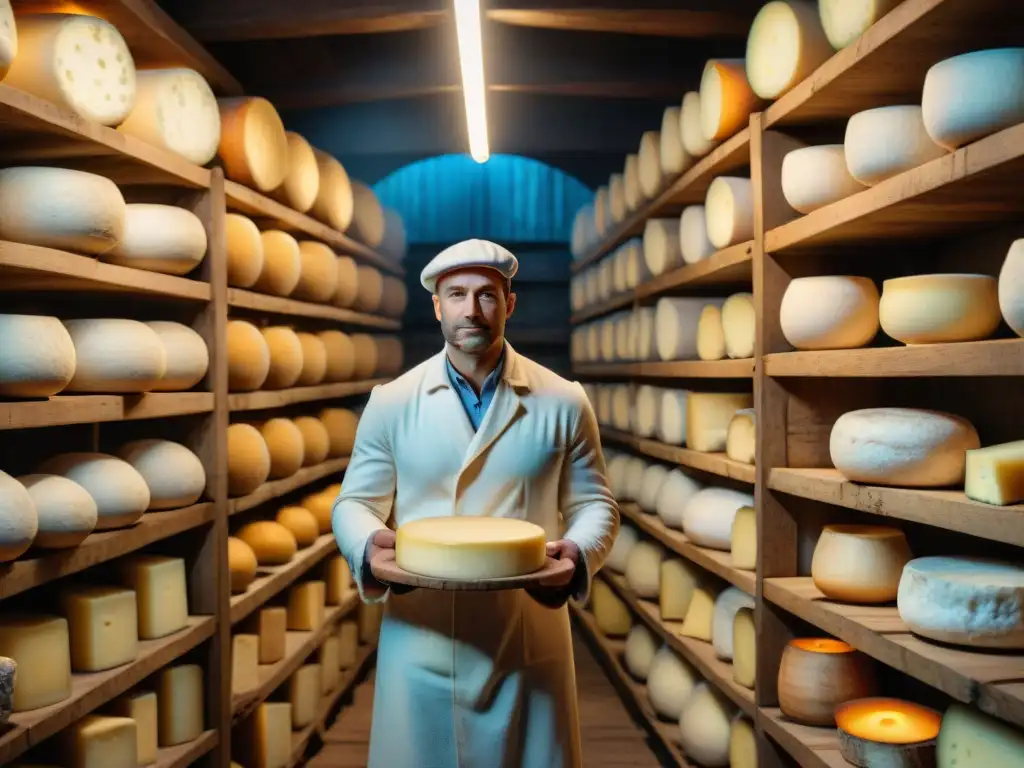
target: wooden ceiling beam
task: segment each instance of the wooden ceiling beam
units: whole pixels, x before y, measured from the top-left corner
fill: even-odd
[[[691,38],[735,36],[745,35],[749,29],[751,17],[728,10],[693,10],[677,9],[661,10],[571,9],[565,10],[546,8],[499,8],[487,10],[488,20],[515,26],[574,31],[598,32],[667,37]]]

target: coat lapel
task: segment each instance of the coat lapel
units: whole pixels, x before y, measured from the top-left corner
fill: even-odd
[[[445,428],[437,434],[439,439],[457,439],[464,456],[475,437],[472,425],[458,395],[452,387],[446,369],[446,351],[443,350],[432,358],[429,368],[424,380],[424,391],[432,400],[432,407],[437,408],[441,414],[440,422]]]

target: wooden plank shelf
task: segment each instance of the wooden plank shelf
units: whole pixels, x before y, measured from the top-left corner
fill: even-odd
[[[763,588],[764,598],[830,634],[839,638],[886,665],[918,679],[960,701],[977,705],[980,709],[1019,726],[1024,725],[1024,655],[978,651],[933,643],[911,634],[894,606],[866,606],[842,604],[828,601],[814,585],[810,577],[765,578]]]
[[[590,377],[627,378],[677,379],[696,378],[752,378],[754,374],[754,358],[732,360],[704,361],[697,360],[685,361],[616,363],[582,364],[573,366],[574,375]]]
[[[311,546],[299,550],[289,563],[278,566],[259,568],[256,578],[244,593],[231,595],[230,619],[232,624],[237,623],[295,582],[299,578],[332,554],[339,552],[333,533],[322,534]]]
[[[187,768],[216,747],[218,743],[218,732],[212,729],[206,731],[193,741],[171,747],[162,748],[157,751],[157,760],[153,765],[157,768]]]
[[[997,506],[971,500],[962,491],[946,490],[927,490],[865,485],[849,482],[835,469],[773,468],[769,474],[768,486],[772,489],[793,495],[864,512],[938,527],[994,541],[1024,546],[1024,505]]]
[[[0,401],[0,431],[74,424],[151,419],[212,412],[214,407],[214,394],[206,392],[170,392],[166,393],[147,393],[136,395],[59,395],[37,400]]]
[[[347,397],[369,393],[375,386],[389,382],[390,378],[375,379],[327,384],[278,390],[257,391],[231,394],[228,398],[230,411],[258,410],[281,407],[294,404]]]
[[[0,737],[0,764],[8,764],[24,752],[111,700],[213,636],[215,628],[215,618],[191,616],[186,628],[165,638],[139,641],[138,656],[133,662],[113,669],[95,673],[72,675],[72,695],[66,700],[47,707],[12,715],[9,722],[10,726]]]
[[[321,464],[301,469],[292,476],[265,483],[250,495],[234,498],[229,501],[230,509],[230,515],[255,508],[259,505],[342,471],[348,466],[351,457],[342,457],[329,460]]]
[[[787,719],[778,708],[759,708],[756,718],[756,723],[791,755],[802,768],[850,768],[850,764],[842,756],[839,750],[838,731],[833,727],[816,727],[800,725]]]
[[[739,569],[732,566],[731,552],[719,551],[695,545],[680,531],[668,528],[658,515],[644,513],[636,503],[620,502],[619,507],[621,515],[674,552],[742,590],[751,596],[755,595],[755,572]]]
[[[675,446],[670,446],[660,442],[634,436],[622,431],[601,427],[600,432],[603,440],[626,446],[649,457],[750,484],[755,483],[755,467],[729,459],[724,453],[705,453]]]
[[[355,311],[324,304],[319,304],[263,294],[236,288],[227,288],[227,306],[287,316],[306,317],[328,320],[347,325],[362,326],[370,328],[395,331],[401,328],[400,322],[395,319]]]
[[[635,289],[617,295],[571,314],[570,325],[578,325],[618,310],[632,307],[636,300],[636,293]]]
[[[149,545],[212,521],[215,516],[215,504],[202,503],[176,510],[149,512],[133,527],[92,533],[78,546],[72,549],[49,551],[30,551],[29,555],[0,566],[0,599],[6,598],[133,552]]]

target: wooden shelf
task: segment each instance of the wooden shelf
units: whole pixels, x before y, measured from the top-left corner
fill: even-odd
[[[733,566],[730,552],[713,550],[695,545],[680,531],[671,529],[664,524],[660,517],[643,512],[638,505],[628,502],[620,502],[619,507],[622,516],[663,544],[672,551],[742,590],[751,596],[755,595],[756,578],[753,571],[741,570]]]
[[[214,749],[218,743],[218,732],[212,729],[206,731],[193,741],[171,747],[163,748],[158,750],[155,768],[187,768],[195,763],[198,759]]]
[[[227,306],[289,316],[308,317],[334,321],[338,323],[387,330],[399,330],[401,326],[398,320],[323,304],[319,304],[263,294],[236,288],[227,288]]]
[[[0,431],[85,423],[152,419],[212,412],[214,407],[214,394],[206,392],[172,392],[168,393],[147,393],[136,395],[59,395],[40,400],[0,401]]]
[[[756,719],[758,725],[793,757],[802,768],[850,768],[850,764],[842,756],[839,750],[838,732],[834,727],[830,728],[805,726],[789,721],[778,708],[759,708]]]
[[[713,361],[682,361],[584,364],[573,366],[573,375],[598,377],[675,379],[696,378],[752,378],[754,374],[754,358]]]
[[[0,764],[7,764],[29,749],[111,700],[213,636],[215,629],[215,618],[191,616],[187,628],[169,636],[156,640],[140,641],[136,661],[104,672],[72,675],[72,695],[62,702],[43,708],[12,715],[9,722],[11,727],[0,737]]]
[[[970,500],[962,491],[913,489],[865,485],[849,482],[835,469],[774,468],[770,471],[768,484],[772,489],[796,496],[877,515],[930,525],[995,541],[1024,546],[1024,505],[996,506]]]
[[[1024,376],[1024,339],[1014,338],[971,342],[924,345],[777,353],[764,356],[765,374],[774,377],[892,377],[951,376],[955,377]]]
[[[601,439],[627,446],[640,453],[656,459],[751,484],[755,483],[755,467],[729,459],[724,453],[706,453],[669,445],[655,441],[634,436],[622,431],[600,427]]]
[[[859,606],[827,601],[809,577],[765,578],[763,592],[764,598],[850,644],[886,665],[918,679],[960,701],[974,704],[984,711],[1020,726],[1024,724],[1024,654],[1010,654],[995,652],[980,652],[932,643],[912,635],[894,606]]]
[[[300,550],[288,563],[279,566],[259,568],[256,578],[244,593],[232,594],[230,602],[230,620],[232,624],[237,623],[295,582],[300,577],[316,566],[327,557],[339,551],[333,533],[322,534],[311,546]]]
[[[344,382],[279,390],[271,390],[237,393],[229,395],[228,399],[230,411],[239,411],[275,408],[300,403],[334,399],[369,393],[375,386],[389,382],[391,378],[380,378],[367,380]]]
[[[618,310],[631,307],[636,302],[636,290],[635,289],[611,297],[572,314],[569,325],[578,325]]]
[[[304,486],[330,476],[345,469],[349,465],[350,457],[342,457],[329,460],[321,464],[301,469],[295,474],[289,477],[265,483],[253,493],[246,496],[236,497],[229,501],[230,509],[230,515],[252,509],[266,502],[284,495]]]

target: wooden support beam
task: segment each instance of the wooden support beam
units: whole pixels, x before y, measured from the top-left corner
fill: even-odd
[[[491,21],[517,26],[585,32],[599,32],[662,37],[695,38],[747,35],[752,16],[730,10],[696,10],[674,9],[663,10],[633,9],[561,9],[495,8],[487,11],[486,16]]]

